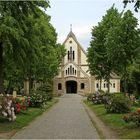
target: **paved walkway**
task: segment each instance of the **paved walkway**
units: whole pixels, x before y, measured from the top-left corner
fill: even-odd
[[[43,114],[43,115],[39,117],[28,126],[24,128],[24,129],[17,133],[11,138],[15,139],[99,139],[99,137],[97,133],[95,128],[93,127],[92,123],[87,114],[82,104],[82,99],[83,97],[79,95],[68,95],[68,94],[61,97],[59,102],[47,112]]]

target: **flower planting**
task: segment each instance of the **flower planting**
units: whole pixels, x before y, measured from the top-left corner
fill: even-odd
[[[113,94],[102,92],[103,91],[99,91],[92,94],[89,94],[87,98],[87,100],[94,102],[92,103],[95,104],[104,104],[108,103],[112,95]]]
[[[4,117],[8,118],[9,121],[15,121],[16,119],[16,115],[14,114],[18,114],[23,111],[26,111],[29,105],[28,104],[27,99],[29,98],[25,97],[21,97],[13,98],[11,95],[11,98],[8,94],[8,96],[4,96],[2,102],[1,100],[0,111],[0,115]]]
[[[14,103],[12,99],[13,98],[11,98],[7,96],[8,97],[3,98],[2,104],[0,109],[1,115],[7,118],[8,118],[9,121],[15,121],[16,119],[15,110]]]
[[[52,89],[51,84],[46,84],[48,85],[44,85],[40,87],[35,91],[32,91],[30,95],[31,96],[24,96],[13,98],[14,97],[7,95],[9,96],[0,96],[0,115],[7,118],[10,121],[15,121],[16,119],[16,115],[14,114],[20,114],[22,111],[22,113],[26,111],[27,111],[28,107],[44,107],[47,103],[48,101],[52,99],[53,95],[52,97]]]
[[[103,96],[104,95],[99,92],[97,92],[92,95],[92,100],[93,104],[101,104],[102,102]]]
[[[126,96],[122,93],[109,93],[99,92],[98,90],[98,92],[91,94],[88,95],[87,100],[93,102],[93,104],[104,104],[105,106],[105,110],[106,108],[107,113],[125,113],[130,112],[131,106],[132,106],[132,102],[130,98],[127,96]]]
[[[41,107],[45,104],[47,103],[47,96],[44,94],[46,93],[38,90],[36,91],[32,91],[32,93],[30,97],[31,99],[30,100],[32,108],[33,107]]]
[[[133,122],[134,123],[138,126],[140,127],[140,108],[135,112],[128,114],[130,115],[125,115],[123,118],[123,120],[127,123]]]
[[[26,97],[19,97],[21,98],[17,97],[19,98],[14,98],[15,108],[15,113],[20,113],[22,111],[26,111],[29,106],[28,99],[28,97],[24,96]]]

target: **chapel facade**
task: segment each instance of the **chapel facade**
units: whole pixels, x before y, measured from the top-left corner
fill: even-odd
[[[72,31],[70,31],[68,35],[63,44],[64,45],[66,50],[66,54],[63,59],[59,69],[59,73],[54,79],[54,81],[53,86],[54,84],[53,90],[54,94],[62,95],[63,94],[79,94],[84,95],[98,91],[100,83],[99,80],[96,79],[95,76],[91,76],[89,71],[88,70],[88,66],[86,54],[85,50],[83,49],[77,40],[76,37]],[[113,74],[111,79],[110,80],[110,92],[120,92],[120,78],[115,74]],[[107,91],[107,83],[104,79],[102,82],[102,90]]]

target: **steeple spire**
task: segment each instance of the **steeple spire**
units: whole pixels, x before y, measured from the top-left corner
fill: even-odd
[[[72,32],[72,24],[70,24],[70,32]]]

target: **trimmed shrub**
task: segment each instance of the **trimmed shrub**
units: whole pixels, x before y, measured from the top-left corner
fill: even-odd
[[[126,96],[123,94],[115,93],[117,94],[113,94],[107,102],[106,101],[105,107],[108,113],[125,113],[130,112],[131,104],[131,102],[128,96]]]
[[[93,93],[90,93],[87,97],[88,102],[89,101],[92,101]]]
[[[107,92],[103,94],[102,101],[103,104],[108,104],[109,103],[111,98],[113,95],[114,94],[110,93]]]
[[[52,84],[51,83],[47,83],[45,84],[44,84],[37,89],[37,90],[42,91],[45,95],[46,93],[47,100],[51,100],[53,98],[52,89]]]
[[[46,103],[47,105],[47,101],[51,100],[53,98],[52,89],[52,84],[48,83],[44,84],[41,86],[35,91],[31,91],[30,99],[31,105],[31,106],[36,107],[43,107]]]
[[[47,103],[47,101],[48,97],[46,96],[45,92],[38,90],[34,91],[33,90],[30,96],[30,100],[32,108],[33,107],[41,107]]]

